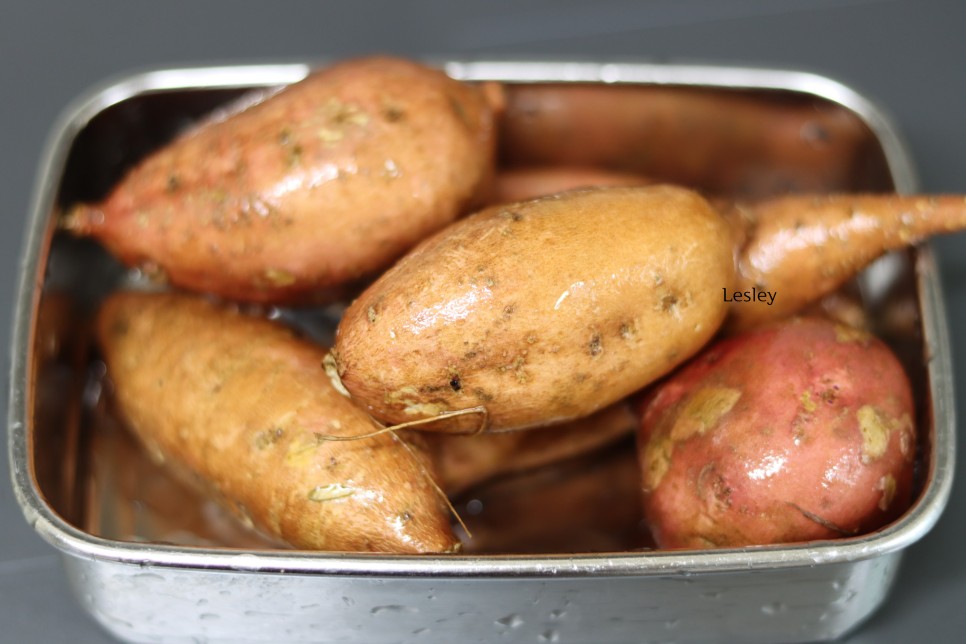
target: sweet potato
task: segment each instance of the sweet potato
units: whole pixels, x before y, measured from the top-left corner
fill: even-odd
[[[200,298],[176,294],[120,293],[106,300],[97,320],[98,336],[121,414],[151,452],[194,474],[239,514],[267,533],[300,548],[310,549],[412,553],[454,551],[459,545],[450,528],[447,511],[429,478],[429,461],[392,434],[345,442],[321,441],[321,435],[357,435],[375,430],[373,421],[332,388],[320,365],[326,350],[299,339],[283,327],[216,306]]]
[[[772,199],[755,204],[738,204],[737,209],[744,215],[746,230],[740,233],[746,240],[739,254],[737,292],[774,292],[774,301],[760,300],[737,302],[731,308],[729,324],[735,328],[746,328],[790,315],[811,302],[834,291],[875,259],[888,251],[911,245],[929,236],[963,229],[966,225],[966,197],[958,195],[934,196],[862,195],[822,195],[791,196]]]
[[[600,552],[618,552],[651,547],[653,543],[642,520],[640,474],[632,446],[622,443],[613,448],[561,462],[489,483],[474,489],[458,500],[457,507],[474,537],[465,541],[465,551],[469,554],[566,554]]]
[[[495,177],[493,191],[489,200],[493,204],[511,203],[548,195],[572,189],[599,186],[624,186],[647,185],[653,182],[646,177],[636,174],[616,172],[590,167],[543,166],[539,167],[516,168],[499,171]]]
[[[467,436],[439,434],[427,432],[424,439],[433,457],[441,487],[449,494],[458,494],[471,487],[496,476],[535,468],[595,450],[632,432],[637,423],[629,403],[622,401],[588,417],[556,426],[528,430],[497,433],[486,433]]]
[[[676,183],[727,195],[764,196],[789,192],[826,192],[852,189],[868,170],[858,165],[873,137],[860,119],[846,110],[826,103],[783,100],[779,97],[663,86],[539,85],[507,85],[507,105],[500,122],[500,149],[508,167],[546,164],[589,165],[646,175],[662,181]]]
[[[462,220],[420,245],[374,283],[348,308],[338,329],[332,356],[339,378],[353,398],[379,419],[390,424],[436,416],[444,412],[484,406],[492,429],[514,429],[548,424],[586,416],[618,400],[664,374],[699,350],[715,333],[727,310],[720,293],[733,279],[733,244],[728,225],[699,195],[681,188],[654,186],[573,191],[538,200],[487,209]],[[479,425],[480,418],[465,417],[422,427],[439,430]]]
[[[481,197],[492,171],[495,138],[493,110],[485,92],[416,63],[383,57],[345,61],[322,70],[238,113],[200,125],[137,164],[101,203],[73,207],[64,218],[65,229],[99,239],[123,262],[167,278],[173,284],[242,301],[294,303],[324,299],[343,284],[385,268],[413,244],[450,221]]]
[[[716,343],[654,389],[645,403],[640,431],[639,454],[643,473],[644,511],[659,546],[670,548],[729,547],[835,538],[872,531],[898,516],[910,504],[916,448],[913,399],[906,373],[887,347],[868,333],[821,319],[798,318]]]
[[[489,208],[457,223],[417,248],[365,291],[347,311],[340,325],[332,357],[347,391],[378,418],[391,424],[468,409],[486,409],[493,429],[525,428],[584,416],[648,384],[694,354],[717,330],[725,304],[733,330],[786,316],[834,290],[881,253],[935,233],[961,229],[966,223],[966,202],[962,196],[916,197],[853,195],[780,197],[751,206],[724,204],[716,212],[697,193],[669,186],[581,189],[537,200]],[[423,427],[444,430],[468,423],[466,417]]]

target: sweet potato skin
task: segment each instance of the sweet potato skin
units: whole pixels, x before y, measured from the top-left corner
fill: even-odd
[[[622,443],[615,447],[496,480],[474,488],[459,500],[457,506],[473,536],[465,545],[467,554],[568,554],[599,552],[623,552],[654,546],[643,524],[641,510],[640,473],[632,445]]]
[[[503,169],[496,174],[489,202],[493,204],[509,203],[531,199],[578,188],[605,186],[640,186],[655,183],[646,177],[636,174],[610,171],[593,167],[539,166],[534,167]]]
[[[793,195],[764,200],[758,203],[734,204],[733,209],[744,216],[744,220],[731,219],[745,239],[739,252],[737,290],[765,290],[777,294],[774,303],[748,302],[733,305],[728,326],[738,329],[750,328],[789,316],[837,289],[877,258],[889,251],[910,246],[932,235],[956,232],[966,228],[966,197],[959,195],[834,194],[830,195]]]
[[[99,239],[126,265],[139,266],[180,286],[243,301],[293,303],[326,299],[341,285],[383,269],[412,245],[455,218],[481,197],[491,177],[494,151],[493,112],[486,92],[416,63],[385,56],[345,61],[322,70],[243,111],[201,125],[137,164],[102,203],[76,206],[64,219],[66,229]]]
[[[509,167],[546,164],[589,165],[650,176],[659,181],[681,184],[723,195],[758,197],[795,192],[834,192],[854,187],[858,161],[871,138],[862,121],[848,111],[811,104],[794,104],[694,88],[539,84],[507,86],[505,111],[500,122],[502,161]]]
[[[644,511],[659,546],[667,548],[731,547],[835,538],[873,530],[895,518],[910,504],[916,443],[912,394],[905,372],[887,347],[868,333],[821,319],[798,318],[716,343],[656,388],[645,403],[639,437],[639,455],[643,473]]]
[[[491,429],[514,429],[555,423],[586,416],[630,394],[683,362],[713,336],[727,310],[721,292],[734,275],[733,245],[727,223],[697,194],[673,186],[577,190],[538,200],[490,208],[462,220],[420,245],[366,290],[347,310],[338,330],[333,354],[340,378],[355,400],[380,420],[392,424],[480,406],[487,408]],[[423,427],[428,430],[452,428],[452,423],[440,422]]]
[[[240,515],[265,532],[300,548],[340,551],[371,551],[404,553],[451,552],[458,548],[445,507],[426,476],[432,469],[424,456],[414,456],[391,434],[349,442],[322,442],[320,435],[356,435],[374,430],[374,423],[333,388],[320,366],[325,350],[299,339],[278,325],[218,307],[202,299],[181,294],[121,293],[111,296],[102,306],[97,323],[98,337],[121,414],[151,452],[191,472]]]
[[[476,434],[467,436],[425,432],[424,440],[433,457],[441,487],[450,495],[458,494],[484,481],[501,475],[533,469],[598,449],[632,433],[637,425],[637,418],[628,401],[622,401],[587,417],[556,426],[509,432]]]

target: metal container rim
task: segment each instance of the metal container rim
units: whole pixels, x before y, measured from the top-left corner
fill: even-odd
[[[67,523],[45,501],[31,472],[27,384],[30,373],[31,324],[39,299],[39,272],[56,187],[74,138],[94,116],[111,106],[145,93],[202,89],[266,87],[296,82],[325,61],[292,63],[156,68],[105,81],[74,100],[60,115],[47,139],[40,162],[23,243],[12,329],[8,424],[11,474],[16,498],[28,522],[43,538],[67,555],[146,566],[267,573],[435,577],[496,577],[681,576],[745,570],[788,568],[857,561],[901,550],[925,535],[937,523],[950,495],[955,457],[955,431],[951,355],[937,266],[928,244],[917,248],[915,266],[921,300],[923,332],[932,391],[933,444],[927,469],[931,474],[918,500],[900,520],[873,534],[849,539],[727,550],[629,552],[580,555],[422,556],[184,547],[113,541],[91,535]],[[456,61],[433,58],[426,61],[441,66],[449,75],[463,80],[541,83],[582,82],[702,87],[715,89],[776,90],[808,95],[839,104],[859,117],[878,139],[898,192],[915,192],[918,183],[907,149],[888,115],[873,102],[843,83],[813,72],[765,68],[669,63],[601,63],[534,60]]]

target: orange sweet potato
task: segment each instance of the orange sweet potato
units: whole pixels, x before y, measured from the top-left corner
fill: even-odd
[[[911,245],[931,235],[962,230],[966,225],[966,197],[958,195],[934,196],[864,195],[842,194],[838,195],[806,195],[775,198],[755,204],[737,204],[735,208],[744,216],[742,236],[746,238],[738,256],[736,292],[774,292],[774,301],[760,300],[737,302],[731,307],[729,324],[736,328],[745,328],[791,315],[810,303],[834,291],[885,252]]]
[[[848,195],[784,197],[749,206],[724,203],[716,211],[695,192],[670,186],[596,188],[560,193],[547,198],[489,208],[456,223],[418,247],[372,285],[350,306],[341,322],[332,354],[339,376],[351,395],[382,422],[399,423],[467,409],[486,408],[493,429],[517,429],[582,417],[649,384],[695,354],[717,331],[726,310],[734,329],[785,317],[834,290],[885,251],[966,225],[966,200],[961,196],[919,197]],[[466,418],[427,425],[423,429],[447,430]]]
[[[486,92],[417,63],[383,57],[345,61],[324,69],[258,103],[224,119],[207,121],[137,164],[101,203],[74,206],[63,220],[66,229],[101,240],[120,260],[166,278],[173,284],[242,301],[294,303],[324,299],[343,284],[381,270],[419,240],[455,218],[482,195],[492,171],[495,138],[493,109]]]
[[[426,457],[389,434],[345,442],[322,441],[324,435],[355,436],[377,428],[370,418],[333,389],[320,367],[325,351],[269,321],[253,318],[187,295],[120,293],[106,300],[98,317],[98,339],[114,386],[118,410],[150,452],[192,474],[227,505],[263,531],[298,548],[343,551],[371,551],[404,553],[451,552],[460,546],[451,530],[446,509],[426,473],[433,471]]]
[[[338,329],[332,356],[338,376],[355,401],[386,424],[435,417],[441,413],[483,407],[494,430],[534,427],[586,416],[621,399],[669,371],[699,350],[714,334],[728,310],[721,291],[732,284],[734,246],[728,224],[697,193],[669,186],[582,189],[526,202],[487,209],[459,221],[419,246],[376,281],[347,310]],[[423,429],[444,431],[469,422],[466,417],[425,425]],[[479,426],[480,419],[470,417],[469,427]]]
[[[565,554],[599,552],[618,552],[651,547],[653,543],[642,521],[640,473],[632,445],[622,443],[603,452],[586,455],[494,481],[475,488],[458,500],[457,507],[474,537],[464,543],[467,554]]]
[[[843,108],[821,103],[783,100],[779,97],[680,87],[573,84],[507,85],[506,109],[500,120],[500,151],[506,166],[521,166],[548,164],[595,166],[645,175],[662,181],[691,186],[719,194],[759,197],[790,192],[828,192],[852,189],[868,170],[859,162],[872,138],[860,119]]]
[[[433,457],[441,486],[449,495],[458,494],[477,484],[500,475],[532,469],[598,449],[632,432],[636,425],[636,417],[627,401],[622,401],[585,418],[555,426],[528,430],[497,433],[486,433],[466,436],[441,434],[427,432],[424,439]]]
[[[913,400],[906,373],[887,347],[868,333],[821,319],[798,318],[716,343],[654,389],[645,404],[639,437],[639,454],[643,474],[644,510],[658,545],[669,548],[727,547],[836,538],[874,530],[900,515],[911,501],[916,442]]]
[[[499,171],[495,177],[493,189],[489,202],[495,204],[508,203],[527,200],[573,189],[600,186],[624,186],[647,185],[653,182],[646,177],[635,174],[610,171],[591,167],[540,166],[536,167],[514,168]]]

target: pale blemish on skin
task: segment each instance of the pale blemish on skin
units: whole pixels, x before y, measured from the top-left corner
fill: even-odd
[[[578,281],[573,283],[563,292],[560,295],[557,299],[553,307],[553,310],[559,310],[566,299],[577,290],[582,288],[586,285],[584,281]]]
[[[413,386],[406,386],[392,392],[388,392],[385,396],[384,401],[387,405],[396,406],[401,406],[404,414],[411,416],[430,417],[439,415],[449,409],[445,406],[440,404],[420,402],[418,390]]]
[[[644,486],[647,491],[655,490],[670,468],[675,444],[686,440],[696,435],[702,435],[715,426],[735,405],[741,397],[740,390],[729,388],[717,388],[709,387],[698,390],[686,401],[678,414],[674,424],[666,436],[656,437],[649,442],[644,454]]]
[[[883,456],[887,450],[891,429],[890,425],[896,422],[888,423],[872,405],[865,405],[858,410],[857,417],[863,441],[862,446],[862,462],[866,464]]]
[[[342,383],[336,358],[333,352],[329,351],[323,359],[323,367],[334,389],[339,393],[348,398],[351,398],[351,395]]]
[[[878,505],[879,509],[883,511],[887,511],[895,497],[897,488],[897,484],[895,479],[890,473],[880,478],[877,488],[882,492]]]
[[[644,455],[643,476],[644,488],[647,493],[656,489],[670,468],[671,459],[673,454],[673,443],[667,436],[659,439],[650,441],[647,445]]]
[[[686,440],[695,435],[702,435],[715,426],[721,418],[731,410],[741,397],[741,391],[733,388],[723,388],[707,387],[697,391],[689,398],[680,412],[670,432],[670,438],[676,442]]]
[[[353,495],[355,491],[353,488],[339,483],[334,483],[330,484],[317,486],[309,491],[308,496],[309,500],[317,502],[323,502],[336,500],[348,497]]]
[[[278,287],[284,287],[295,283],[296,279],[294,275],[285,270],[276,268],[269,268],[264,271],[264,276],[266,280],[270,285]]]
[[[315,452],[320,447],[321,443],[315,435],[311,434],[302,433],[289,444],[285,457],[285,465],[297,468],[308,466],[313,461]]]
[[[904,436],[907,431],[911,432],[912,422],[905,413],[900,419],[884,417],[873,405],[863,405],[856,414],[859,424],[859,430],[862,434],[862,463],[869,463],[881,457],[889,447],[889,437],[894,430],[901,430]],[[905,456],[909,449],[908,442],[904,451],[901,438],[899,448]]]
[[[811,398],[811,392],[807,390],[803,392],[803,393],[800,399],[801,407],[808,413],[812,413],[818,408],[814,402]]]
[[[869,342],[872,336],[866,331],[842,324],[835,324],[835,331],[836,341],[840,343],[856,343],[865,344]]]

